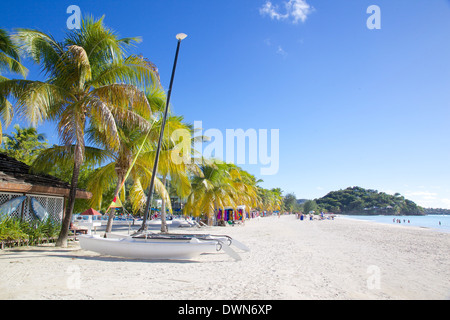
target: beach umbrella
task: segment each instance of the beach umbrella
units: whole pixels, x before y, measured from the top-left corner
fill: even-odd
[[[80,214],[81,215],[88,215],[97,216],[101,216],[102,214],[95,210],[96,209],[91,208]]]

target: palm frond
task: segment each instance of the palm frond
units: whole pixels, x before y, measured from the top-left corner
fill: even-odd
[[[8,125],[9,126],[14,115],[14,110],[10,102],[5,98],[0,96],[0,143],[1,145],[2,133],[2,121],[7,129]]]
[[[30,167],[33,172],[50,172],[53,167],[58,166],[66,168],[73,167],[74,161],[75,146],[72,145],[68,146],[54,146],[41,151]],[[106,161],[110,159],[112,155],[107,151],[98,148],[90,147],[85,147],[85,165],[92,166],[92,167],[101,165]]]
[[[136,180],[135,178],[133,185],[131,186],[129,199],[132,205],[132,209],[134,214],[135,214],[140,211],[143,211],[144,207],[146,203],[146,196],[143,188],[139,178],[137,178]]]
[[[114,116],[111,110],[102,100],[95,97],[90,96],[86,98],[85,102],[90,111],[92,121],[96,123],[97,128],[103,133],[102,135],[105,139],[104,141],[108,148],[114,150],[118,150],[120,143],[120,139]]]
[[[110,62],[123,57],[125,49],[132,46],[136,43],[140,42],[140,38],[126,38],[120,39],[114,31],[104,25],[104,16],[96,20],[91,16],[87,16],[83,18],[81,28],[80,30],[73,30],[67,34],[65,43],[67,46],[76,45],[84,48],[92,65],[98,66],[103,64],[106,62]],[[95,70],[93,78],[97,78],[97,70]]]
[[[84,106],[82,101],[78,101],[71,104],[67,105],[65,109],[61,112],[59,121],[57,125],[58,133],[64,145],[70,145],[84,142],[84,135],[85,121],[86,119]]]
[[[151,67],[140,57],[133,55],[125,59],[117,59],[111,63],[100,66],[99,71],[95,79],[92,80],[90,84],[94,87],[98,87],[113,83],[125,83],[134,85],[138,87],[148,87],[155,83],[159,83],[159,80]]]
[[[25,67],[17,60],[0,51],[0,71],[7,72],[13,72],[21,74],[24,77],[26,77],[28,73],[28,69]]]
[[[27,119],[34,125],[36,125],[48,117],[50,110],[54,109],[54,105],[59,105],[60,102],[72,99],[73,97],[70,92],[52,84],[38,81],[22,80],[6,80],[0,82],[0,97],[6,98],[10,96],[14,97],[16,100],[16,109],[18,115]]]
[[[91,67],[89,59],[84,48],[76,45],[73,45],[68,47],[56,65],[56,70],[52,83],[64,88],[73,88],[74,84],[76,84],[75,88],[80,92],[85,89],[85,83],[91,80]]]
[[[91,206],[101,209],[103,197],[103,192],[117,184],[117,176],[115,172],[115,164],[112,162],[96,170],[92,175],[87,185],[87,190],[92,193],[92,197],[89,201]]]
[[[89,94],[99,97],[103,101],[109,105],[122,109],[129,109],[130,107],[136,112],[146,118],[150,118],[151,113],[151,109],[149,104],[146,98],[144,93],[135,86],[127,84],[109,84],[92,90]]]
[[[19,45],[20,50],[28,56],[37,64],[41,66],[43,72],[48,75],[53,73],[60,59],[64,52],[63,45],[55,40],[52,36],[37,30],[21,28],[16,30],[12,37]]]
[[[19,49],[15,43],[13,42],[12,38],[6,30],[0,28],[0,73],[2,70],[8,72],[10,71],[21,74],[23,77],[27,77],[28,69],[23,66],[20,59]]]
[[[149,187],[152,175],[151,167],[149,168],[140,165],[136,163],[132,172],[133,180],[139,179],[141,183],[143,188],[146,189]],[[160,197],[164,199],[170,211],[172,210],[170,203],[170,196],[166,189],[164,185],[158,177],[155,177],[154,184],[154,190]]]
[[[151,118],[151,108],[143,92],[133,85],[121,84],[112,84],[93,89],[89,94],[90,96],[94,96],[101,100],[111,111],[114,115],[117,121],[122,121],[120,122],[136,125],[142,130],[150,130],[151,125],[146,119]]]

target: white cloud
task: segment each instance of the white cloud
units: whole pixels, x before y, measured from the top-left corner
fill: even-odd
[[[286,7],[290,13],[294,20],[293,22],[296,23],[300,20],[304,23],[307,18],[307,17],[312,11],[312,7],[308,4],[307,4],[305,0],[290,0],[286,5]]]
[[[405,193],[405,197],[406,196],[420,197],[426,200],[432,200],[437,199],[437,193],[430,192],[426,191],[416,191],[414,192],[408,191]]]
[[[260,14],[263,15],[268,15],[272,18],[270,19],[276,19],[278,20],[287,18],[289,16],[288,14],[284,15],[281,15],[281,14],[277,12],[278,6],[273,6],[271,2],[269,1],[267,1],[260,9]]]
[[[280,55],[285,58],[288,54],[280,45],[277,45],[277,47],[276,54]],[[270,39],[265,39],[264,42],[268,47],[270,47],[274,45]]]
[[[441,199],[441,202],[444,204],[443,207],[450,208],[450,199],[444,198],[445,199]]]
[[[409,190],[404,192],[404,196],[408,199],[413,201],[417,204],[423,207],[428,208],[445,208],[450,209],[450,200],[448,197],[448,193],[445,194],[434,192],[427,190],[420,191],[416,190]]]
[[[276,53],[284,57],[288,56],[287,55],[287,52],[280,46],[279,45]]]
[[[286,13],[281,13],[279,10],[278,5],[273,5],[271,1],[267,1],[260,9],[260,14],[264,16],[267,15],[272,19],[280,20],[284,20],[289,19],[295,24],[300,21],[305,22],[309,14],[313,12],[314,8],[307,3],[306,0],[291,0],[283,2]]]

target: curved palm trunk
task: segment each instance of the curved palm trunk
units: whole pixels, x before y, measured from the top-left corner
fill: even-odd
[[[208,226],[212,226],[213,225],[213,221],[214,211],[213,212],[209,212],[207,215],[207,222]]]
[[[113,221],[115,214],[115,208],[111,208],[108,215],[108,219],[106,228],[105,233],[109,233],[112,231],[112,227]],[[118,197],[120,189],[121,189],[121,180],[119,177],[114,194],[114,198]]]
[[[117,176],[118,177],[117,182],[116,188],[114,193],[114,197],[113,199],[119,196],[120,191],[122,187],[122,184],[126,174],[127,169],[125,170],[122,168],[116,168]],[[112,230],[113,221],[115,214],[115,208],[111,208],[109,213],[108,220],[106,228],[105,233],[110,233]]]
[[[73,173],[70,188],[69,196],[67,205],[59,236],[54,246],[61,247],[67,247],[68,234],[69,230],[75,203],[76,198],[76,194],[80,169],[84,159],[83,150],[84,140],[82,143],[78,143],[75,147],[75,152]]]
[[[166,208],[165,201],[164,197],[160,197],[162,198],[161,213],[161,233],[168,233],[168,229],[166,219]],[[166,185],[166,176],[164,175],[162,179],[162,182],[165,187]]]

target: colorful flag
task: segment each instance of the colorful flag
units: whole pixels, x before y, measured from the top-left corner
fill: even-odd
[[[122,204],[119,198],[120,197],[115,197],[112,203],[111,202],[110,208],[121,208],[122,206]]]

